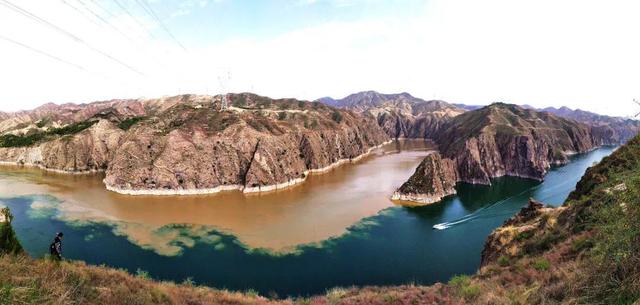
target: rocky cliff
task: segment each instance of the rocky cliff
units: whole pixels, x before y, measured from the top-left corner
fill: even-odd
[[[229,107],[221,112],[221,97],[187,95],[163,99],[122,101],[84,105],[66,106],[77,109],[75,118],[91,121],[87,128],[73,133],[77,128],[62,129],[51,126],[64,126],[65,122],[54,106],[47,114],[20,114],[12,117],[32,117],[31,121],[25,121],[30,127],[24,134],[16,133],[15,123],[0,139],[0,143],[10,144],[0,149],[0,161],[37,165],[49,169],[74,172],[104,170],[106,187],[112,190],[130,194],[179,194],[215,192],[226,189],[240,189],[246,191],[267,191],[286,187],[304,180],[308,172],[325,170],[339,163],[351,161],[390,139],[373,119],[345,110],[339,110],[320,104],[289,99],[275,100],[252,94],[228,94]],[[128,113],[121,110],[134,108],[139,110]],[[37,124],[45,117],[49,119],[46,124]]]
[[[349,95],[342,99],[336,100],[328,97],[319,99],[318,102],[324,103],[336,107],[343,108],[375,117],[380,125],[391,138],[431,138],[436,131],[446,122],[452,118],[464,112],[464,110],[442,101],[427,101],[414,97],[407,93],[393,94],[383,94],[373,91],[366,91]]]
[[[589,126],[551,114],[522,108],[515,105],[498,103],[476,110],[467,112],[450,120],[434,137],[444,158],[455,160],[459,181],[480,184],[490,184],[490,179],[506,175],[541,180],[551,165],[567,163],[570,155],[584,152],[594,149],[598,144],[594,140]]]
[[[614,117],[602,115],[578,109],[573,110],[567,107],[553,108],[555,107],[549,107],[540,110],[542,111],[552,113],[558,116],[575,120],[582,123],[592,126],[592,133],[595,141],[600,145],[618,145],[623,143],[636,136],[640,131],[640,121],[618,117]]]
[[[392,200],[407,201],[422,204],[429,204],[437,202],[450,195],[456,194],[455,186],[457,181],[457,175],[454,162],[450,159],[442,159],[439,153],[432,153],[425,157],[418,167],[415,172],[392,196]]]

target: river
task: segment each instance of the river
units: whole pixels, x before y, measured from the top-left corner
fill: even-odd
[[[55,232],[65,232],[64,255],[68,258],[126,269],[135,273],[138,269],[147,271],[154,278],[179,282],[189,279],[199,284],[234,290],[254,289],[264,295],[307,295],[321,293],[334,286],[371,285],[392,285],[410,283],[428,284],[449,279],[452,275],[475,272],[479,265],[482,247],[488,234],[527,203],[529,197],[557,206],[562,203],[587,168],[612,152],[614,148],[602,148],[573,158],[570,164],[552,169],[543,182],[509,177],[494,179],[492,186],[458,185],[458,194],[433,205],[412,208],[395,206],[387,197],[411,175],[421,160],[435,146],[423,141],[401,141],[386,145],[354,164],[343,165],[325,174],[312,175],[302,184],[282,191],[248,195],[235,191],[211,195],[154,197],[121,195],[105,190],[100,175],[64,175],[34,169],[0,166],[0,205],[10,206],[15,216],[14,227],[22,244],[32,256],[39,257],[45,254]]]

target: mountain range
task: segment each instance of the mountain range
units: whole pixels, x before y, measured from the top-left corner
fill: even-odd
[[[82,104],[46,104],[33,110],[0,114],[0,161],[38,166],[44,169],[67,172],[104,171],[106,188],[128,194],[179,194],[208,193],[231,189],[253,192],[284,188],[303,181],[309,172],[326,170],[338,164],[354,160],[393,138],[429,139],[438,144],[441,164],[436,169],[423,168],[423,172],[444,172],[451,181],[439,181],[447,186],[460,182],[490,184],[493,178],[508,175],[541,180],[552,165],[566,163],[570,155],[588,151],[602,145],[618,145],[638,133],[638,122],[564,108],[539,110],[501,103],[469,110],[438,100],[423,100],[407,93],[383,94],[373,91],[364,91],[340,99],[324,98],[311,102],[289,99],[274,99],[250,93],[230,94],[222,96],[186,95],[153,99],[114,100]],[[223,109],[223,100],[227,100],[228,107]]]

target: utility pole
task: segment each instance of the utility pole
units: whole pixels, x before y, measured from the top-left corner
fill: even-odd
[[[231,78],[231,72],[227,70],[220,75],[219,74],[218,79],[221,91],[222,96],[221,103],[221,111],[223,111],[227,110],[229,106],[228,103],[228,99],[227,86]]]

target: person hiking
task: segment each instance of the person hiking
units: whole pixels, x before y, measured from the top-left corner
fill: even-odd
[[[63,234],[64,233],[60,232],[56,234],[56,236],[53,242],[50,246],[50,253],[53,259],[58,260],[62,260],[62,244]]]

